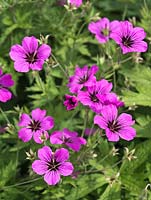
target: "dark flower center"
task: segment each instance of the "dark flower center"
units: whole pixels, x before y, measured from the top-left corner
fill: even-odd
[[[121,128],[121,127],[118,123],[117,121],[113,120],[111,123],[109,120],[108,124],[108,128],[113,132],[118,132]]]
[[[72,142],[71,138],[68,138],[64,137],[63,139],[64,143],[72,143]]]
[[[37,53],[35,52],[31,53],[26,54],[26,60],[31,64],[32,62],[32,65],[35,61],[36,63],[37,57]]]
[[[83,77],[79,78],[78,83],[81,84],[86,83],[84,82],[88,81],[89,77],[88,74],[85,74]]]
[[[50,162],[47,163],[48,169],[50,171],[57,171],[59,167],[61,164],[59,161],[58,163],[54,157],[53,157]]]
[[[134,42],[131,38],[130,36],[125,36],[127,37],[123,36],[122,39],[122,44],[127,47],[133,47],[131,46],[135,43]]]
[[[98,94],[95,92],[91,93],[90,92],[89,96],[91,100],[92,101],[98,103],[99,101],[99,100],[96,95]]]
[[[35,131],[40,130],[41,126],[39,121],[36,121],[34,120],[30,122],[29,127],[32,131]]]
[[[70,105],[74,106],[76,102],[75,102],[73,98],[69,98],[71,99],[68,99]]]

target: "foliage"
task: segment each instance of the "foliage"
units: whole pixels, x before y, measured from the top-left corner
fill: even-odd
[[[9,199],[14,200],[20,200],[21,198],[27,200],[48,200],[52,199],[71,200],[89,200],[93,199],[104,200],[120,200],[151,199],[151,161],[150,157],[151,135],[151,95],[150,91],[151,81],[151,54],[150,50],[151,32],[151,14],[151,2],[138,0],[105,0],[101,1],[93,0],[91,1],[85,0],[82,6],[75,10],[71,11],[59,5],[56,0],[8,0],[6,1],[0,0],[0,17],[1,21],[0,28],[0,65],[5,73],[11,73],[16,83],[12,88],[13,95],[13,99],[6,103],[0,103],[0,117],[1,127],[7,127],[5,132],[0,133],[0,199],[5,200]],[[47,186],[41,177],[34,174],[31,168],[32,161],[26,159],[26,154],[31,148],[34,153],[43,146],[32,142],[24,143],[18,139],[17,133],[19,129],[17,125],[21,112],[30,113],[33,108],[47,109],[47,114],[53,116],[55,120],[55,130],[60,130],[66,127],[71,130],[83,135],[83,130],[87,127],[92,127],[97,129],[95,134],[88,136],[84,136],[87,140],[87,145],[82,148],[80,152],[74,153],[70,151],[70,161],[73,162],[77,173],[77,177],[64,177],[58,185],[54,186]],[[105,78],[112,82],[114,86],[114,90],[125,103],[124,109],[133,115],[136,122],[135,127],[137,131],[137,137],[131,142],[127,142],[122,140],[116,143],[108,142],[106,138],[93,124],[93,120],[94,114],[90,111],[87,112],[80,104],[75,110],[67,111],[63,105],[64,95],[70,92],[66,86],[68,81],[68,76],[73,74],[76,65],[82,66],[86,65],[90,65],[96,64],[99,66],[98,79]],[[127,55],[121,55],[119,50],[114,42],[110,41],[108,45],[104,44],[99,44],[95,38],[89,33],[87,28],[89,23],[98,19],[100,17],[107,17],[112,20],[115,19],[119,20],[130,19],[136,25],[143,27],[147,33],[146,41],[149,45],[148,52],[140,54],[132,53]],[[48,43],[52,49],[52,56],[45,64],[42,72],[31,71],[25,74],[16,72],[10,59],[9,54],[10,47],[14,44],[20,44],[23,38],[28,35],[38,37],[40,42]],[[88,114],[87,124],[83,123]],[[129,152],[124,148],[127,147]]]

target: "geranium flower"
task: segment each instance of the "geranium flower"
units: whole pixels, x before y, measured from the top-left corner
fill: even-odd
[[[0,100],[1,102],[5,102],[11,99],[12,97],[12,93],[7,89],[10,87],[14,85],[14,81],[12,80],[12,76],[9,74],[3,74],[2,69],[0,69]]]
[[[106,106],[102,109],[101,114],[103,116],[96,115],[94,118],[94,124],[96,124],[101,128],[105,130],[106,134],[107,137],[109,141],[113,141],[113,142],[117,141],[121,138],[128,141],[132,140],[136,136],[136,132],[134,128],[130,127],[136,122],[133,120],[132,121],[132,116],[129,114],[123,113],[118,116],[118,111],[115,105],[109,105],[107,106]]]
[[[77,108],[78,102],[77,97],[75,96],[73,96],[66,94],[65,97],[66,98],[64,102],[64,107],[65,105],[67,110],[71,110],[75,108],[76,106]]]
[[[33,36],[29,37],[25,37],[22,41],[22,46],[18,44],[12,46],[9,54],[12,60],[15,61],[14,66],[15,70],[19,72],[27,72],[31,69],[34,70],[38,70],[38,71],[42,70],[43,65],[45,60],[49,57],[51,53],[51,49],[49,45],[43,44],[39,47],[38,46],[38,39],[37,39]]]
[[[120,101],[118,97],[115,93],[111,92],[109,93],[108,93],[104,95],[103,95],[101,99],[102,99],[102,103],[105,105],[109,105],[112,104],[116,106],[117,108],[120,107],[124,106],[124,102]]]
[[[88,86],[86,91],[81,91],[79,92],[77,97],[78,99],[83,105],[88,106],[95,112],[98,114],[101,112],[103,106],[104,100],[104,95],[109,93],[111,91],[112,87],[112,83],[109,83],[107,80],[103,79],[99,81],[96,81],[96,83],[89,87]]]
[[[98,70],[99,69],[98,66],[94,65],[89,69],[88,66],[84,66],[83,68],[77,67],[76,67],[74,75],[69,78],[69,82],[67,86],[68,86],[71,93],[77,93],[81,89],[86,86],[90,86],[96,81],[96,77],[94,75]]]
[[[19,138],[24,142],[27,142],[32,139],[32,135],[34,140],[36,143],[42,143],[49,138],[49,135],[47,131],[53,128],[54,126],[54,119],[50,116],[45,116],[46,114],[46,110],[42,110],[39,108],[35,108],[37,109],[32,110],[31,114],[31,118],[28,114],[23,113],[20,118],[18,125],[19,126],[24,127],[20,129],[18,133]]]
[[[104,18],[100,19],[101,20],[95,22],[91,22],[88,27],[88,29],[91,33],[95,34],[95,36],[99,43],[106,43],[109,39],[112,32],[113,31],[117,29],[119,24],[119,21],[115,20],[111,22],[110,22],[108,18]]]
[[[34,172],[40,175],[44,175],[44,180],[47,184],[52,185],[53,185],[57,184],[60,180],[60,175],[67,176],[71,175],[74,169],[74,168],[71,162],[66,162],[69,158],[69,151],[63,148],[58,149],[53,153],[50,147],[46,146],[44,146],[44,147],[38,150],[38,158],[41,160],[35,160],[32,164],[32,168]]]
[[[142,40],[146,37],[146,33],[145,33],[143,28],[138,27],[134,27],[133,29],[133,25],[128,21],[121,21],[119,24],[119,25],[118,29],[117,29],[112,32],[110,37],[118,44],[119,44],[122,50],[123,54],[125,54],[131,52],[146,52],[147,50],[147,43],[144,41]]]
[[[79,151],[81,147],[81,145],[85,145],[86,144],[86,140],[84,138],[80,137],[78,137],[78,133],[77,132],[73,132],[69,130],[66,128],[65,128],[61,131],[55,131],[51,134],[50,138],[50,142],[53,144],[64,144],[70,148],[75,151]]]
[[[69,3],[73,6],[77,7],[77,8],[81,6],[82,4],[82,0],[68,0]]]

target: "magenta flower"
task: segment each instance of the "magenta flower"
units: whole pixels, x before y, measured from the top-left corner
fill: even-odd
[[[111,92],[112,93],[108,93],[102,96],[102,102],[104,105],[108,105],[112,104],[116,106],[117,108],[120,107],[124,106],[124,102],[120,101],[115,93]]]
[[[132,121],[132,116],[129,114],[123,113],[118,116],[118,111],[115,105],[108,105],[103,108],[101,112],[102,116],[96,115],[94,118],[94,124],[96,124],[101,128],[105,130],[106,134],[107,137],[109,141],[113,141],[114,142],[119,141],[120,137],[121,138],[128,141],[132,140],[136,136],[136,132],[134,128],[130,127],[136,122],[133,120]]]
[[[75,96],[73,96],[66,94],[65,97],[66,98],[64,102],[64,107],[65,105],[67,110],[71,110],[75,108],[76,106],[77,108],[78,102],[77,97]]]
[[[69,3],[73,6],[77,7],[77,8],[81,6],[82,4],[82,0],[68,0]]]
[[[69,158],[69,154],[68,150],[64,149],[65,148],[58,149],[53,153],[50,147],[46,146],[44,146],[44,147],[38,150],[38,158],[41,160],[36,160],[32,163],[32,167],[33,171],[39,175],[44,175],[44,180],[47,184],[52,185],[53,185],[57,184],[60,180],[60,175],[67,176],[71,175],[74,169],[72,163],[70,162],[66,162]]]
[[[131,52],[146,52],[147,50],[147,43],[144,41],[142,40],[146,37],[146,33],[145,33],[143,28],[138,27],[134,27],[133,29],[133,25],[128,21],[121,21],[119,24],[119,28],[115,30],[112,32],[110,37],[118,44],[119,44],[122,50],[123,54],[125,54]]]
[[[88,30],[93,34],[94,34],[99,43],[105,43],[109,40],[110,36],[110,34],[118,28],[119,22],[120,21],[115,20],[111,22],[110,22],[108,18],[103,18],[98,21],[96,22],[91,22],[88,27]]]
[[[15,70],[19,72],[27,72],[31,69],[34,70],[38,70],[38,71],[42,70],[43,65],[45,60],[49,57],[51,53],[51,49],[49,45],[43,44],[39,47],[38,46],[38,39],[37,39],[33,36],[29,37],[25,37],[22,41],[22,46],[18,44],[12,46],[9,54],[12,60],[15,61],[14,66]]]
[[[104,100],[104,95],[109,93],[111,91],[112,87],[112,83],[109,83],[107,80],[103,79],[99,81],[96,81],[96,83],[89,87],[88,86],[86,91],[80,91],[78,94],[78,99],[83,105],[88,106],[95,112],[98,114],[100,114],[101,111],[103,106]]]
[[[12,80],[12,76],[9,74],[3,74],[2,69],[0,69],[0,100],[1,102],[5,102],[11,99],[12,97],[12,93],[7,89],[10,87],[14,85],[14,81]]]
[[[84,138],[80,137],[78,137],[78,133],[77,132],[73,132],[69,130],[66,128],[65,128],[61,131],[55,131],[51,134],[50,138],[50,142],[53,144],[64,144],[70,148],[75,151],[79,151],[81,147],[81,145],[85,145],[86,144],[86,140]]]
[[[96,81],[96,77],[94,75],[98,70],[99,69],[98,66],[94,65],[89,69],[88,66],[84,66],[83,68],[77,67],[76,67],[74,75],[69,78],[69,84],[66,86],[68,86],[71,93],[76,93],[82,89],[82,88],[86,86],[90,86]]]
[[[21,115],[20,120],[18,124],[18,126],[24,127],[20,129],[18,133],[19,138],[24,142],[28,142],[32,137],[33,136],[34,141],[39,144],[42,143],[49,138],[49,135],[47,131],[53,128],[54,126],[54,119],[50,116],[45,116],[46,114],[46,110],[42,110],[39,108],[35,108],[37,109],[32,110],[31,115],[31,117],[28,115],[24,113]]]

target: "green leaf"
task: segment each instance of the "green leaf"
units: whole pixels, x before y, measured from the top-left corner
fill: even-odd
[[[66,196],[66,200],[72,200],[70,199],[76,200],[81,198],[87,195],[93,191],[107,183],[107,182],[104,176],[100,174],[94,174],[90,175],[85,175],[81,177],[80,176],[77,180],[76,187],[71,190],[69,195]]]

